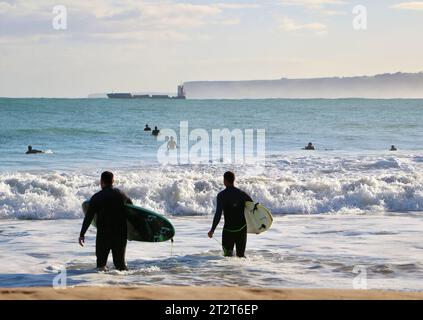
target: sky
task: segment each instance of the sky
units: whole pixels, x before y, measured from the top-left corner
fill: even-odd
[[[371,75],[381,73],[423,71],[423,42],[421,36],[423,29],[423,1],[379,0],[278,0],[246,1],[140,0],[0,0],[0,97],[84,97],[92,93],[117,92],[176,92],[177,85],[186,81],[205,80],[246,80],[335,76]],[[367,10],[367,29],[356,30],[353,23],[363,11],[353,12],[359,4]],[[63,6],[66,10],[66,24],[57,17],[63,17]]]

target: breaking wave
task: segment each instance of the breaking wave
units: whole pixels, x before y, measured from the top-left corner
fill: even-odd
[[[346,214],[351,213],[358,214],[389,212],[423,211],[423,169],[422,156],[387,157],[377,156],[370,157],[360,156],[338,157],[330,156],[304,157],[272,157],[266,164],[266,170],[262,173],[257,173],[253,168],[245,166],[231,167],[224,167],[220,165],[206,166],[164,166],[160,167],[146,166],[134,169],[121,169],[115,170],[117,186],[126,192],[138,205],[169,215],[207,215],[213,213],[216,195],[222,188],[222,174],[228,168],[236,171],[238,178],[238,186],[248,192],[256,201],[265,205],[275,214],[323,214],[331,213]],[[101,172],[97,169],[90,172],[67,172],[63,171],[37,172],[14,172],[0,173],[0,219],[74,219],[82,217],[81,203],[98,190],[98,177]]]

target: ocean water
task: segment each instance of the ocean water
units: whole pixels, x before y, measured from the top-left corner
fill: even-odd
[[[369,288],[422,290],[423,260],[423,100],[186,100],[28,99],[0,99],[0,271],[0,286],[21,286],[50,285],[58,268],[66,267],[69,285],[128,285],[151,284],[275,286],[284,287],[352,287],[355,266],[366,267]],[[115,171],[117,183],[137,204],[168,215],[177,229],[173,251],[168,244],[130,243],[128,249],[129,272],[94,273],[93,241],[95,232],[91,229],[88,248],[80,249],[76,243],[82,217],[81,202],[98,190],[99,174],[106,169]],[[211,133],[213,129],[265,129],[266,139],[265,161],[260,169],[249,164],[225,163],[213,158],[202,164],[161,165],[157,159],[158,148],[164,144],[142,130],[146,124],[175,130],[178,136],[180,121],[188,121],[190,131],[199,128]],[[222,189],[222,173],[228,169],[235,170],[240,187],[271,210],[275,217],[274,228],[262,236],[250,236],[247,260],[222,258],[218,242],[207,238],[218,191]],[[37,149],[47,150],[46,154],[24,155],[28,144]],[[313,152],[301,150],[311,140],[318,149]],[[392,143],[400,149],[396,152],[387,151]]]

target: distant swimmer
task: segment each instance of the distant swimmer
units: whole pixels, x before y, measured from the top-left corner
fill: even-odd
[[[84,219],[79,238],[79,244],[84,247],[85,241],[85,234],[96,215],[97,234],[96,235],[96,247],[97,269],[100,271],[107,271],[107,262],[110,251],[112,251],[113,258],[113,262],[116,268],[121,271],[128,270],[125,260],[125,256],[127,241],[127,220],[126,213],[124,209],[124,204],[132,204],[132,200],[123,192],[113,186],[114,182],[114,177],[113,173],[107,171],[102,173],[100,183],[102,189],[91,197],[89,208]]]
[[[160,131],[156,125],[153,131],[152,132],[153,137],[154,136],[158,136],[160,132]]]
[[[305,149],[303,150],[315,150],[315,146],[311,143],[313,142],[309,142],[307,146],[303,148]]]
[[[392,145],[390,151],[397,151],[398,149],[394,146],[396,145]]]
[[[170,139],[167,144],[167,150],[175,150],[177,148],[177,144],[173,136],[171,136]]]
[[[27,149],[26,154],[35,154],[44,153],[44,151],[33,149],[32,146],[28,146],[28,151]]]
[[[214,232],[221,219],[223,211],[224,217],[224,224],[222,236],[222,243],[224,255],[228,257],[233,256],[233,250],[236,245],[236,255],[239,257],[245,257],[245,252],[247,240],[247,225],[244,214],[245,203],[248,201],[252,201],[251,197],[243,191],[234,186],[235,178],[234,173],[228,171],[224,175],[224,184],[227,188],[220,192],[217,197],[217,206],[211,230],[208,233],[209,238],[213,238]]]
[[[147,123],[144,129],[144,131],[151,131],[151,129]]]

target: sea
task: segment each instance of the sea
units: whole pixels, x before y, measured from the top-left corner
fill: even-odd
[[[118,99],[20,99],[0,98],[0,287],[51,286],[115,286],[170,285],[369,289],[423,291],[423,100],[368,100],[362,99],[318,100],[214,100]],[[110,272],[95,271],[95,229],[89,229],[84,249],[77,244],[83,216],[80,204],[99,190],[99,175],[106,170],[114,171],[117,187],[125,191],[136,204],[163,214],[176,226],[175,242],[155,243],[129,242],[127,251],[128,272],[115,271],[110,259]],[[213,240],[206,237],[212,222],[218,192],[224,188],[222,176],[227,169],[236,172],[236,185],[270,210],[274,217],[272,229],[260,235],[249,235],[245,259],[223,257],[221,247],[222,222]],[[216,141],[213,132],[230,132],[229,149],[214,152],[213,144],[225,143],[223,138]],[[255,162],[251,163],[230,155],[237,150],[245,153],[251,137]],[[170,151],[175,161],[166,162],[166,136],[174,136],[178,148]],[[146,124],[162,131],[158,138],[143,130]],[[45,153],[25,155],[28,145]],[[315,145],[316,151],[302,150],[310,141]],[[203,156],[200,162],[192,160],[199,151]],[[389,151],[393,144],[399,150]]]

